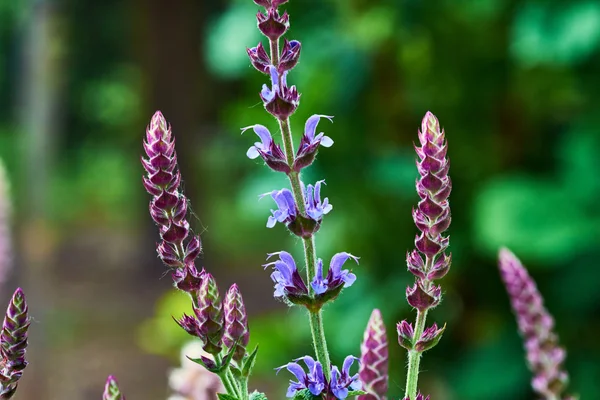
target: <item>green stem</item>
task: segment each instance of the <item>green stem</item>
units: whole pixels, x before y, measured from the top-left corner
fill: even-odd
[[[219,375],[224,386],[228,394],[239,398],[239,395],[235,384],[233,383],[227,371],[227,372],[221,372]]]
[[[317,359],[323,367],[326,377],[330,379],[330,361],[323,324],[321,310],[316,311],[309,311],[309,319],[315,353]],[[314,295],[312,288],[310,283],[315,275],[317,259],[314,237],[303,239],[306,266],[307,280],[310,295]],[[282,136],[283,148],[288,165],[291,167],[294,162],[294,152],[293,138],[290,126],[289,117],[284,120],[278,120]],[[288,175],[294,199],[300,214],[306,217],[306,209],[300,176],[298,172],[292,171]],[[270,41],[271,62],[275,66],[279,65],[279,41]]]
[[[415,400],[417,393],[417,389],[419,369],[421,353],[415,350],[410,350],[408,353],[408,366],[405,398],[409,398],[411,400]],[[414,342],[420,338],[424,330],[427,316],[427,310],[423,311],[417,311],[417,317],[415,325],[414,338]]]
[[[324,328],[321,308],[316,311],[309,310],[309,319],[314,348],[317,359],[322,365],[327,379],[330,379],[330,361]],[[316,256],[315,243],[314,236],[308,239],[303,239],[306,267],[307,278],[309,292],[312,296],[314,292],[310,283],[316,273]]]
[[[242,378],[241,382],[241,388],[242,400],[247,400],[249,399],[248,384],[248,378]]]

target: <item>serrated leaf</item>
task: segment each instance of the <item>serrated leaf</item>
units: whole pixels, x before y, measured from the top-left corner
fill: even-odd
[[[222,393],[217,393],[218,399],[221,400],[238,400],[236,397],[228,394]]]
[[[244,360],[242,370],[241,372],[244,377],[249,377],[251,373],[255,363],[256,357],[258,350],[258,344],[254,349],[252,353]]]

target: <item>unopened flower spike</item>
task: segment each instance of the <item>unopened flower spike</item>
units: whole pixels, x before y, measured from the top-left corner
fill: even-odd
[[[198,306],[193,305],[194,316],[185,315],[177,322],[188,334],[200,338],[204,344],[203,349],[210,354],[217,355],[222,351],[222,341],[224,333],[224,329],[223,308],[216,283],[211,274],[205,272],[198,294]]]
[[[113,376],[109,376],[106,381],[102,399],[105,400],[125,400],[125,397],[121,393],[116,380]]]
[[[142,158],[142,165],[148,174],[142,179],[146,189],[153,197],[150,203],[150,215],[159,227],[159,231],[162,242],[157,245],[157,251],[164,264],[171,268],[187,270],[178,272],[174,276],[176,286],[182,290],[191,291],[198,289],[198,274],[194,264],[202,249],[199,235],[189,237],[190,227],[187,218],[188,201],[180,188],[181,176],[178,169],[175,142],[171,130],[161,112],[157,111],[154,115],[146,131],[146,139],[143,144],[148,159]]]
[[[523,338],[528,366],[534,375],[532,381],[533,390],[545,399],[567,399],[572,397],[563,394],[568,383],[568,375],[563,365],[566,357],[566,352],[558,343],[558,337],[554,329],[554,320],[545,307],[540,293],[535,283],[517,257],[509,250],[503,247],[499,254],[499,266],[502,279],[509,295],[512,307],[517,319],[520,334]]]
[[[225,297],[224,306],[224,314],[225,332],[223,338],[223,344],[230,349],[235,346],[233,358],[236,362],[240,363],[246,354],[246,348],[248,344],[250,335],[244,301],[237,285],[233,284],[229,289]]]
[[[284,154],[279,145],[275,144],[269,131],[265,126],[257,124],[249,127],[242,128],[242,133],[251,128],[261,140],[248,149],[247,153],[247,157],[254,160],[260,156],[270,168],[275,171],[287,173],[291,171]]]
[[[450,239],[442,234],[448,229],[451,219],[448,199],[451,191],[451,181],[448,175],[449,167],[445,134],[437,119],[431,112],[427,112],[422,121],[421,129],[418,133],[420,147],[414,146],[418,159],[416,164],[419,176],[416,182],[416,187],[420,200],[417,207],[413,209],[413,219],[420,232],[415,239],[416,250],[407,253],[407,261],[408,269],[416,278],[413,286],[409,286],[406,291],[407,302],[418,311],[414,326],[405,321],[398,324],[399,343],[408,350],[408,364],[405,397],[413,400],[416,398],[421,399],[417,393],[417,387],[421,354],[436,345],[441,337],[444,328],[440,329],[434,324],[431,328],[425,329],[427,312],[441,302],[442,288],[434,282],[446,275],[450,267],[451,257],[445,253]]]
[[[290,381],[286,396],[290,398],[295,396],[298,391],[307,390],[314,396],[323,396],[324,399],[338,399],[342,400],[348,397],[350,391],[360,390],[362,386],[358,378],[358,374],[350,375],[350,369],[357,358],[349,355],[344,361],[341,372],[335,365],[331,369],[331,380],[327,379],[324,373],[322,364],[309,356],[304,356],[293,361],[302,361],[305,365],[308,372],[297,362],[291,362],[281,367],[277,368],[277,372],[285,368],[294,375],[297,381]]]
[[[325,115],[313,115],[306,121],[304,134],[301,139],[299,147],[294,162],[293,169],[298,172],[302,169],[312,164],[316,156],[319,146],[330,147],[334,144],[333,140],[322,132],[316,135],[316,128],[321,118],[325,118],[332,122],[333,117]]]
[[[361,353],[359,369],[359,378],[362,384],[362,388],[367,394],[358,396],[358,400],[385,400],[388,388],[388,344],[385,326],[380,310],[374,309],[371,315],[364,333],[363,341],[361,345]]]
[[[28,330],[30,323],[30,319],[28,315],[28,308],[24,293],[20,287],[14,293],[9,303],[3,323],[2,330],[0,334],[0,351],[2,358],[0,365],[0,399],[8,399],[12,398],[17,389],[19,379],[22,377],[23,371],[28,364],[25,357],[26,350],[28,343]]]

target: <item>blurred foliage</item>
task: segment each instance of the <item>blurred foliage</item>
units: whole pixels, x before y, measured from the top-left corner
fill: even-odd
[[[390,398],[399,398],[404,387],[404,353],[395,343],[395,322],[413,315],[405,303],[403,289],[411,282],[403,261],[416,233],[409,210],[417,203],[413,143],[422,116],[428,109],[436,114],[447,131],[453,178],[451,242],[454,268],[444,281],[445,300],[430,320],[449,325],[441,344],[423,358],[422,389],[437,399],[530,399],[529,378],[515,325],[494,261],[498,246],[511,246],[532,272],[556,321],[562,343],[568,348],[573,389],[588,399],[600,398],[600,345],[595,337],[600,327],[600,269],[600,214],[597,204],[600,194],[600,115],[600,4],[593,0],[443,0],[427,1],[361,0],[289,1],[292,28],[288,37],[303,41],[301,62],[287,79],[302,92],[301,105],[291,122],[297,139],[307,117],[315,113],[335,115],[334,123],[323,122],[318,128],[334,139],[334,147],[321,150],[317,163],[303,175],[306,182],[327,179],[323,192],[334,206],[317,237],[318,253],[326,262],[335,252],[348,251],[361,257],[357,283],[326,310],[326,328],[334,362],[340,362],[346,354],[358,354],[361,336],[372,307],[381,308],[388,327],[392,360]],[[276,133],[278,125],[264,112],[257,93],[268,78],[251,69],[244,50],[261,40],[253,25],[256,8],[250,0],[220,1],[206,5],[205,25],[185,33],[197,41],[197,54],[209,72],[184,77],[194,87],[195,78],[213,85],[193,98],[182,96],[167,82],[152,81],[156,69],[177,70],[179,60],[142,62],[149,47],[137,30],[147,16],[130,3],[113,1],[96,3],[65,1],[59,13],[66,26],[62,124],[57,134],[55,163],[50,171],[50,219],[63,230],[73,225],[138,225],[155,235],[146,216],[146,196],[141,187],[139,160],[144,125],[152,110],[169,108],[173,98],[199,106],[191,110],[202,114],[188,123],[183,116],[166,114],[173,124],[183,170],[195,214],[193,225],[203,236],[207,269],[215,271],[224,292],[226,283],[237,278],[251,311],[252,342],[261,344],[255,380],[267,390],[286,383],[286,377],[274,378],[273,368],[312,351],[304,313],[278,305],[270,296],[269,271],[263,271],[264,253],[287,249],[300,257],[300,243],[280,228],[264,229],[271,199],[256,200],[260,194],[285,186],[286,180],[243,155],[255,139],[250,132],[240,136],[240,128],[260,122]],[[17,100],[23,9],[11,1],[0,3],[0,157],[5,158],[16,191],[28,183],[20,179],[24,144]],[[140,327],[137,340],[146,351],[176,358],[181,344],[188,339],[170,318],[190,309],[185,297],[170,291],[157,304],[154,316]],[[149,273],[154,279],[160,267],[156,261]],[[164,25],[162,33],[178,27]]]

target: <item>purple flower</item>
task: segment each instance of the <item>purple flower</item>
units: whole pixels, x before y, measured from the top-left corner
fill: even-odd
[[[287,76],[288,70],[279,75],[276,67],[272,65],[269,66],[269,71],[271,78],[271,88],[264,84],[260,94],[265,107],[268,112],[280,120],[284,120],[294,113],[299,103],[299,95],[295,86],[289,87],[287,85]]]
[[[305,356],[294,360],[297,361],[303,361],[308,369],[308,375],[298,363],[292,362],[276,369],[277,372],[284,368],[285,368],[295,376],[297,380],[296,382],[291,381],[286,394],[287,397],[293,397],[297,391],[307,389],[315,396],[320,396],[327,387],[327,381],[323,372],[323,368],[320,362],[316,361],[311,356]]]
[[[106,381],[102,399],[105,400],[125,400],[125,397],[121,393],[116,380],[113,376],[109,376]]]
[[[350,369],[352,365],[357,358],[352,356],[345,357],[341,373],[335,365],[331,370],[331,380],[329,383],[323,372],[323,368],[320,362],[316,361],[311,356],[304,356],[293,361],[303,361],[306,366],[308,374],[300,364],[292,362],[276,369],[278,373],[284,367],[296,377],[297,381],[290,381],[286,397],[292,397],[300,390],[308,389],[313,396],[317,396],[324,395],[324,399],[334,398],[343,400],[348,396],[349,390],[358,390],[362,387],[358,378],[358,374],[350,375]]]
[[[272,215],[268,219],[266,227],[270,228],[274,227],[277,222],[288,224],[296,219],[298,212],[293,195],[290,190],[284,188],[283,190],[275,191],[261,195],[260,198],[270,195],[275,202],[278,208],[277,210],[271,210]]]
[[[272,266],[275,271],[271,274],[271,278],[275,284],[275,288],[274,297],[283,297],[308,295],[308,290],[298,271],[294,260],[290,253],[283,251],[279,252],[268,254],[267,260],[274,256],[279,256],[279,260],[265,264],[264,267]]]
[[[271,169],[279,172],[290,173],[290,168],[287,162],[284,154],[279,145],[275,144],[269,131],[265,126],[257,124],[255,125],[242,128],[242,133],[252,128],[253,130],[262,141],[256,143],[247,150],[247,157],[251,159],[255,159],[260,156]]]
[[[28,330],[30,323],[30,319],[28,315],[28,308],[24,293],[20,287],[14,293],[9,303],[5,316],[0,336],[0,351],[2,359],[0,363],[0,399],[8,399],[12,398],[17,389],[18,382],[22,375],[25,368],[28,364],[25,357],[26,350],[28,343]]]
[[[305,194],[305,200],[306,212],[308,216],[312,219],[319,222],[322,218],[322,216],[330,212],[333,208],[331,204],[330,205],[327,197],[322,202],[320,194],[321,184],[326,182],[322,180],[316,182],[314,186],[309,184],[304,190]]]
[[[329,291],[334,291],[339,288],[351,286],[356,280],[356,276],[348,270],[342,270],[341,268],[346,261],[351,258],[358,264],[358,257],[357,257],[345,252],[341,252],[333,256],[330,265],[326,278],[323,278],[323,262],[319,258],[317,262],[316,275],[311,283],[313,289],[317,295],[323,294]]]
[[[552,317],[544,306],[542,297],[535,283],[517,257],[507,249],[503,248],[499,254],[499,263],[500,273],[510,297],[512,307],[517,319],[519,330],[523,338],[529,367],[533,373],[532,386],[534,391],[545,398],[559,399],[566,387],[569,378],[563,366],[566,355],[565,350],[558,345],[558,337],[554,330],[554,321]]]
[[[355,390],[359,390],[362,386],[359,378],[359,374],[350,375],[350,369],[354,362],[357,358],[353,356],[347,356],[344,360],[341,373],[336,366],[332,366],[331,374],[330,393],[334,395],[338,399],[344,399],[348,396],[349,390],[347,389]]]
[[[365,331],[363,341],[361,345],[361,354],[359,370],[359,377],[362,384],[363,388],[368,394],[359,396],[357,400],[385,400],[388,388],[388,344],[384,322],[382,318],[381,313],[378,309],[374,309],[371,315]]]
[[[300,145],[294,162],[293,169],[298,172],[302,169],[312,164],[316,156],[319,146],[330,147],[333,145],[333,140],[322,132],[316,135],[316,128],[321,118],[326,118],[332,122],[332,116],[322,115],[313,115],[306,121],[304,134],[301,139]]]

